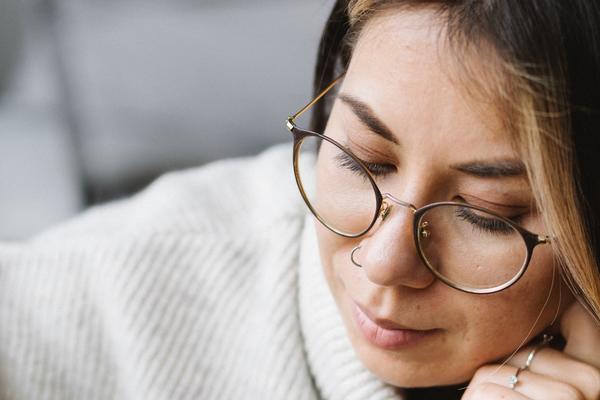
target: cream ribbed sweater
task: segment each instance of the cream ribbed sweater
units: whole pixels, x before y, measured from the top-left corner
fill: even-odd
[[[290,145],[279,145],[254,158],[223,161],[204,167],[165,175],[138,196],[90,210],[78,218],[21,244],[0,243],[0,399],[320,399],[396,399],[392,389],[373,377],[356,359],[324,278],[318,256],[312,219],[308,218],[292,178]]]

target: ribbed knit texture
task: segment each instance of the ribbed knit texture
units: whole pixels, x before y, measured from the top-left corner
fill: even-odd
[[[0,244],[0,400],[41,399],[383,399],[393,398],[392,391],[364,369],[353,353],[321,272],[310,223],[305,225],[306,212],[293,181],[290,145],[277,146],[256,157],[224,161],[200,168],[165,175],[147,189],[129,199],[94,208],[79,217],[26,242]]]

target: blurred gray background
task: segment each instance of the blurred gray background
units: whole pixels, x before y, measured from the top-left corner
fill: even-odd
[[[219,158],[254,154],[274,143],[291,140],[282,123],[286,116],[309,100],[312,76],[319,36],[334,0],[0,0],[0,241],[24,238],[76,214],[88,206],[128,195],[140,189],[163,172],[203,164]]]

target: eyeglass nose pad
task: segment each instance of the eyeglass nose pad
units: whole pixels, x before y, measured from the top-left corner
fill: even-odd
[[[393,206],[388,203],[387,201],[383,201],[381,206],[380,213],[379,212],[382,222],[385,221],[385,220],[389,214]]]
[[[405,202],[396,198],[389,193],[386,193],[382,196],[386,199],[382,201],[382,202],[379,214],[383,222],[392,210],[393,206],[394,205],[390,203],[396,203],[401,206],[409,208],[414,214],[417,210],[416,207],[410,203]]]
[[[423,238],[428,238],[431,236],[430,225],[428,221],[425,221],[421,222],[418,229],[419,229],[419,235]]]

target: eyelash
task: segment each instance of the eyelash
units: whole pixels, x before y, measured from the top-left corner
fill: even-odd
[[[389,164],[385,164],[369,162],[365,160],[361,159],[357,157],[367,168],[373,176],[383,176],[387,175],[396,171],[396,169],[393,165]],[[360,173],[362,170],[355,160],[345,152],[342,152],[336,157],[341,167],[346,168],[354,172]]]
[[[515,231],[508,224],[498,219],[485,218],[475,214],[473,211],[465,207],[458,207],[455,213],[457,217],[471,224],[482,231],[500,234],[505,234],[507,235],[512,233]]]

